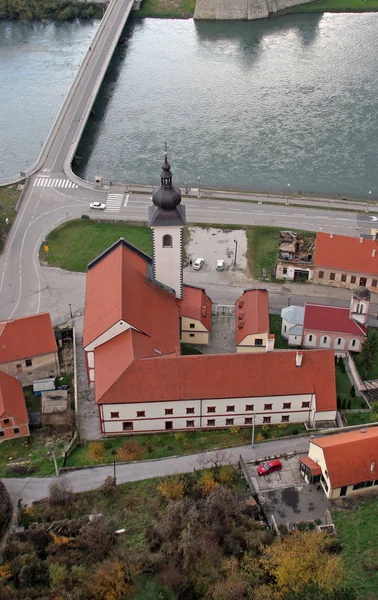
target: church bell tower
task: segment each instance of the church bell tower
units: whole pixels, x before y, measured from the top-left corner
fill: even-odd
[[[186,223],[186,213],[185,206],[181,205],[181,194],[180,189],[172,186],[172,175],[167,156],[167,150],[165,150],[165,156],[162,169],[160,186],[153,191],[152,199],[153,203],[148,209],[149,227],[151,227],[153,236],[153,262],[154,278],[161,283],[175,291],[176,297],[182,299],[183,295],[183,228]]]

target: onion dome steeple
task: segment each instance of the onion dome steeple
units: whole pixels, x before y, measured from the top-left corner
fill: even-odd
[[[165,210],[175,210],[177,206],[181,203],[181,194],[180,189],[172,186],[172,175],[168,161],[167,154],[167,148],[165,144],[165,156],[161,174],[161,185],[153,191],[152,198],[153,204],[159,208]]]

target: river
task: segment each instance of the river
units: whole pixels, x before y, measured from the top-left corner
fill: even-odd
[[[378,13],[358,14],[294,15],[252,22],[195,22],[191,20],[131,20],[124,32],[125,43],[117,49],[78,150],[81,160],[78,173],[89,180],[99,173],[106,179],[139,183],[157,183],[165,140],[168,144],[175,184],[181,185],[252,189],[265,191],[298,192],[378,198],[377,142],[378,138],[378,44]],[[79,63],[96,24],[66,24],[65,29],[73,39],[70,44],[57,26],[51,25],[28,39],[27,49],[20,44],[10,44],[8,74],[14,73],[13,61],[25,53],[30,71],[34,76],[32,88],[43,89],[44,111],[36,101],[30,106],[30,88],[24,85],[16,95],[31,120],[39,123],[37,139],[30,123],[28,129],[10,114],[3,125],[16,135],[20,127],[35,150],[46,131],[45,110],[51,120],[71,80],[69,75]],[[35,45],[50,44],[55,49],[51,58],[46,52],[31,52]],[[22,151],[24,160],[32,161],[35,156],[27,153],[23,141],[14,149],[14,157]],[[10,25],[18,29],[21,41],[25,25],[20,23]],[[4,40],[0,32],[0,60],[2,64]],[[12,157],[8,162],[7,173],[14,172]],[[16,81],[23,85],[24,79],[18,73]]]

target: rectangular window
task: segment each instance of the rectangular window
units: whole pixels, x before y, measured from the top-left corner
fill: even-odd
[[[207,422],[207,426],[215,426],[215,419],[208,419]]]
[[[195,411],[194,407],[188,407],[190,408],[186,408],[186,414],[194,414]]]
[[[186,426],[187,428],[191,428],[194,427],[194,422],[195,424],[194,420],[187,420],[186,422]]]
[[[289,422],[290,416],[282,416],[281,421],[282,423],[286,423]]]
[[[4,425],[9,424],[10,421],[9,418],[7,418],[3,420]]]
[[[125,431],[129,431],[133,430],[133,422],[123,422],[123,430]]]
[[[352,347],[355,347],[356,345],[356,341],[354,338],[352,341]]]
[[[264,404],[264,410],[272,410],[272,404]]]
[[[320,278],[318,279],[323,279],[324,277],[324,271],[319,271],[318,277]]]
[[[286,402],[288,403],[283,403],[283,409],[291,409],[291,402]]]
[[[216,411],[216,407],[214,406],[211,406],[207,407],[207,412],[210,413],[215,413]]]
[[[326,491],[328,491],[328,485],[323,475],[321,475],[321,481]]]
[[[356,276],[353,276],[352,274],[351,278],[351,282],[352,284],[356,283]]]
[[[189,327],[192,329],[196,328],[195,327],[195,323],[190,323]]]
[[[165,415],[173,415],[173,408],[166,408],[165,411]]]
[[[263,339],[261,339],[257,338],[256,340],[255,338],[255,346],[262,346],[263,344]]]
[[[266,424],[270,424],[271,422],[271,417],[263,417],[263,423]]]
[[[253,411],[254,409],[254,404],[247,404],[245,410],[248,411]]]
[[[119,412],[111,412],[110,414],[111,418],[119,418]]]
[[[166,421],[165,424],[165,430],[172,430],[173,428],[173,421]]]
[[[189,336],[190,337],[195,337],[195,334],[194,333],[190,333]]]
[[[15,434],[18,434],[20,432],[19,428],[14,428],[14,430],[13,430]]]
[[[377,279],[373,279],[372,282],[372,287],[377,287],[377,283],[378,281]]]
[[[234,424],[234,419],[232,418],[227,418],[226,421],[226,426],[233,426]]]
[[[0,437],[3,437],[5,435],[4,431],[0,431]]]
[[[283,270],[283,274],[286,275],[287,273],[287,267],[284,267]]]
[[[341,280],[342,282],[346,282],[347,280],[347,276],[344,274],[341,275]]]
[[[310,406],[310,402],[302,402],[302,408],[309,408]]]
[[[31,367],[32,365],[32,359],[26,359],[25,361],[26,367]]]
[[[137,417],[145,417],[145,411],[137,411]]]
[[[335,273],[331,272],[330,275],[330,280],[333,281],[335,280]]]
[[[229,405],[231,406],[227,406],[226,409],[227,412],[235,412],[235,405]]]
[[[253,419],[252,417],[249,417],[245,418],[244,424],[247,425],[252,425],[253,423]]]

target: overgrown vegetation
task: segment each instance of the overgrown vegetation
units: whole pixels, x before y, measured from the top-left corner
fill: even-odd
[[[103,8],[93,3],[74,0],[0,0],[0,19],[15,20],[37,21],[46,20],[55,20],[60,21],[73,20],[77,18],[101,18],[103,13]]]
[[[359,600],[373,600],[377,599],[378,581],[378,497],[360,497],[347,500],[342,504],[342,508],[334,508],[332,515],[336,528],[337,536],[343,546],[342,557],[345,569],[345,584],[354,586]]]
[[[2,534],[10,519],[11,515],[11,503],[9,495],[7,490],[4,485],[0,480],[0,538]]]
[[[275,344],[274,349],[288,349],[289,346],[286,340],[282,338],[281,333],[282,319],[280,315],[274,314],[269,314],[269,330],[271,334],[275,334]]]
[[[378,339],[376,329],[368,326],[367,334],[362,346],[360,354],[355,359],[355,363],[362,379],[365,380],[378,379]]]
[[[295,6],[279,12],[278,15],[290,13],[307,13],[330,12],[374,12],[378,10],[378,0],[315,0],[315,1],[308,3]]]
[[[136,18],[148,17],[159,18],[189,18],[193,17],[196,1],[197,0],[142,0],[141,8],[132,14]]]
[[[75,495],[58,483],[51,487],[49,500],[36,503],[30,508],[19,506],[17,520],[26,528],[23,533],[9,535],[3,551],[3,564],[0,568],[0,597],[9,600],[58,598],[62,600],[125,600],[132,598],[142,600],[287,600],[309,598],[320,600],[351,600],[355,597],[351,589],[341,589],[344,574],[341,557],[328,534],[299,532],[276,540],[263,523],[255,520],[255,510],[249,501],[249,491],[240,473],[228,466],[197,473],[116,486],[110,476],[99,490]],[[30,523],[40,523],[40,528],[29,528]]]
[[[70,439],[64,436],[49,435],[47,428],[34,431],[32,435],[26,438],[19,438],[5,441],[0,444],[0,477],[8,477],[49,476],[55,473],[52,452],[53,448],[56,454],[59,466],[61,466],[63,449]]]
[[[18,191],[16,185],[5,187],[0,187],[0,252],[2,252],[4,247],[6,238],[16,217],[15,208],[20,195],[20,191]]]

